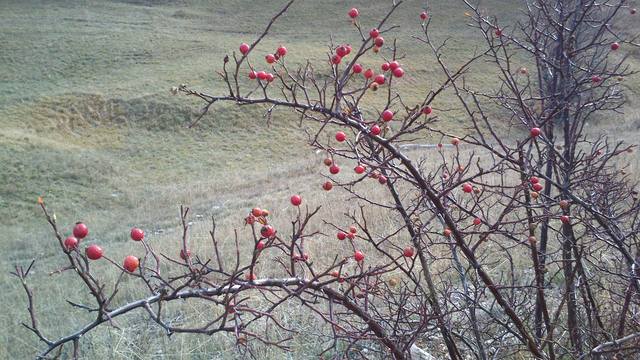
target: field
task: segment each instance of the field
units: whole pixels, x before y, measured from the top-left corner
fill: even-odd
[[[337,221],[343,212],[330,211],[336,201],[347,200],[347,194],[326,194],[320,191],[322,154],[315,154],[306,144],[304,132],[296,126],[295,118],[285,111],[276,112],[268,127],[263,116],[264,108],[220,105],[195,128],[185,127],[198,113],[202,104],[182,96],[171,96],[168,89],[182,83],[216,93],[225,92],[216,74],[224,55],[236,50],[241,41],[250,42],[285,2],[278,0],[199,1],[195,0],[64,1],[51,2],[33,1],[3,1],[0,6],[0,146],[0,281],[3,285],[0,320],[0,359],[31,359],[42,346],[20,323],[27,319],[26,303],[20,284],[8,274],[15,265],[25,265],[35,258],[36,304],[44,330],[62,335],[93,316],[75,309],[70,317],[63,299],[80,302],[88,295],[74,290],[71,273],[47,275],[64,264],[59,249],[35,201],[42,195],[66,233],[79,219],[91,225],[91,240],[102,243],[111,257],[120,258],[132,250],[127,231],[136,224],[149,233],[153,245],[170,255],[178,252],[179,205],[184,204],[193,208],[193,239],[196,251],[207,252],[210,217],[215,217],[223,238],[242,228],[243,215],[255,205],[271,209],[276,223],[286,227],[292,212],[286,205],[293,190],[315,204],[324,206],[323,216]],[[287,61],[302,65],[307,58],[318,63],[326,62],[328,40],[356,43],[357,37],[344,13],[352,6],[360,7],[367,28],[389,7],[390,1],[299,0],[276,26],[257,53],[265,53],[284,43],[290,51]],[[162,336],[162,330],[134,314],[115,328],[103,328],[82,341],[85,358],[143,359],[156,358],[238,358],[231,341],[223,336]],[[418,17],[423,1],[407,0],[390,21],[401,26],[394,34],[405,54],[407,75],[400,89],[415,101],[435,84],[441,75],[423,47],[411,37],[420,33]],[[430,1],[435,39],[449,39],[446,58],[456,64],[474,52],[480,40],[465,24],[464,7],[459,1]],[[592,132],[620,132],[622,138],[634,140],[640,126],[637,116],[640,105],[633,92],[640,84],[637,76],[624,82],[631,91],[623,122],[593,124]],[[442,112],[440,127],[451,133],[464,134],[467,124],[459,120],[453,99],[435,105]],[[508,0],[483,1],[484,7],[508,23],[517,17],[518,3]],[[320,346],[301,336],[294,340],[290,359],[313,358]],[[313,317],[292,308],[285,322],[299,326],[301,334],[315,326]],[[468,76],[471,83],[494,85],[496,77],[479,62]],[[127,285],[120,295],[123,300],[136,298],[136,288]],[[285,355],[275,350],[261,349],[263,358],[281,359]],[[195,318],[205,315],[206,309],[194,308],[180,316]],[[319,243],[314,249],[320,259],[327,248]],[[638,65],[639,54],[632,52],[631,65]],[[438,142],[437,136],[426,136],[424,143]],[[504,127],[503,131],[518,134],[522,129]],[[390,215],[379,214],[384,221],[394,222]],[[372,96],[366,102],[375,105],[379,100]],[[416,150],[412,156],[430,155]]]

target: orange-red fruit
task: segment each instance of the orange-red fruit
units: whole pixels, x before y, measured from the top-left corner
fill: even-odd
[[[88,227],[83,223],[81,222],[77,222],[73,229],[73,236],[80,240],[84,238],[88,235]]]
[[[328,181],[327,181],[322,185],[324,186],[322,186],[325,191],[330,191],[333,187],[333,186],[332,182]]]
[[[443,234],[445,237],[449,237],[451,235],[452,231],[450,229],[446,228],[443,232]]]
[[[181,249],[180,252],[180,258],[184,260],[185,260],[190,257],[191,257],[191,253],[190,250],[187,250],[185,255],[184,249]]]
[[[357,232],[357,228],[354,226],[350,226],[349,228],[349,232],[353,234],[356,234]]]
[[[239,48],[240,52],[244,55],[245,55],[249,52],[250,48],[250,46],[248,44],[244,43],[242,43]]]
[[[379,48],[383,46],[384,42],[384,38],[381,36],[379,36],[375,38],[374,42],[375,46]]]
[[[292,205],[297,206],[301,205],[302,201],[302,199],[300,195],[292,195],[290,199]]]
[[[363,261],[365,257],[363,253],[360,251],[355,251],[354,255],[354,259],[358,262],[359,262]]]
[[[390,67],[390,64],[388,62],[381,64],[381,70],[384,71],[389,71]]]
[[[540,191],[543,189],[543,185],[539,183],[534,183],[532,187],[534,190],[539,192]]]
[[[397,68],[393,70],[393,75],[398,78],[401,78],[404,74],[404,70],[400,67]]]
[[[382,119],[387,122],[392,120],[394,116],[394,113],[391,111],[387,109],[382,112]]]
[[[72,236],[68,236],[64,241],[64,245],[67,250],[72,250],[76,248],[77,248],[78,242],[79,242],[78,239]]]
[[[530,177],[530,180],[529,180],[531,184],[535,184],[539,183],[539,178],[538,178],[534,176]]]
[[[471,184],[467,183],[465,183],[462,188],[465,193],[471,193],[473,190],[473,188]]]
[[[144,231],[138,228],[132,228],[130,235],[131,239],[135,241],[140,241],[144,239]]]
[[[374,80],[377,84],[382,85],[385,83],[385,76],[382,74],[376,75]]]
[[[103,255],[103,249],[99,246],[94,244],[89,246],[88,246],[85,251],[86,254],[88,258],[92,260],[96,260],[100,259]]]
[[[423,114],[428,115],[432,113],[432,108],[431,106],[427,106],[423,108],[422,111]]]
[[[379,30],[376,28],[372,28],[369,33],[370,37],[373,38],[377,38],[380,34]]]
[[[611,50],[615,51],[619,49],[620,48],[620,44],[617,42],[615,42],[611,44]]]
[[[257,73],[253,70],[251,70],[248,75],[249,78],[253,80],[257,78]]]
[[[393,70],[391,71],[398,69],[396,68],[400,68],[400,64],[399,62],[394,60],[389,63],[390,69],[391,70]]]
[[[266,62],[270,64],[272,64],[276,61],[276,57],[272,54],[267,54],[265,57]]]
[[[245,223],[249,225],[252,225],[255,221],[255,217],[252,215],[250,215],[245,218]]]
[[[268,238],[272,237],[275,233],[275,229],[270,225],[266,225],[262,227],[260,231],[262,237]]]
[[[282,57],[286,55],[288,51],[287,51],[286,47],[285,47],[281,45],[277,50],[277,54]]]
[[[379,175],[377,179],[380,184],[386,184],[387,180],[387,177],[383,175]]]
[[[560,218],[561,222],[564,224],[570,224],[570,220],[569,216],[565,215],[562,215]]]
[[[331,59],[332,64],[336,64],[336,65],[341,63],[341,61],[342,57],[336,54],[337,55],[333,55]]]
[[[542,129],[535,127],[531,129],[530,132],[531,137],[536,137],[540,135],[541,134],[541,130]]]
[[[256,249],[259,250],[259,251],[264,249],[266,245],[264,241],[258,241],[256,244]]]
[[[460,139],[456,138],[452,138],[451,140],[451,144],[455,145],[453,146],[458,146],[460,142]]]
[[[377,125],[373,125],[370,129],[372,135],[376,136],[380,135],[381,131],[381,128]]]
[[[262,216],[262,211],[261,209],[256,207],[257,208],[253,208],[251,213],[252,213],[253,216],[258,217]]]
[[[130,256],[125,257],[124,261],[123,266],[128,272],[133,272],[138,268],[139,264],[139,260],[137,257],[129,255]]]
[[[374,71],[371,69],[367,69],[364,73],[364,77],[367,79],[369,79],[373,77],[374,75]]]
[[[337,233],[337,239],[340,240],[344,240],[346,237],[346,233],[345,233],[341,231]]]
[[[338,142],[342,142],[346,140],[346,134],[344,132],[340,131],[339,131],[335,133],[335,138]]]
[[[349,10],[348,15],[350,17],[353,19],[354,19],[359,16],[359,10],[357,8],[353,8]]]
[[[362,65],[358,64],[354,64],[352,69],[353,69],[354,74],[355,73],[360,73],[364,70],[363,69]]]
[[[482,222],[482,220],[480,218],[476,217],[477,218],[474,218],[473,223],[475,226],[476,224],[476,226],[481,224]]]
[[[334,164],[330,166],[329,170],[331,174],[338,174],[340,171],[340,167],[335,164]]]
[[[414,253],[414,248],[409,246],[403,250],[403,256],[406,257],[413,257]]]
[[[256,275],[253,273],[248,273],[245,275],[245,279],[248,281],[253,281],[257,279]]]
[[[420,13],[420,17],[422,20],[426,20],[428,17],[428,15],[426,11],[424,11]]]
[[[365,171],[365,167],[362,165],[357,165],[354,169],[355,173],[358,174],[363,174]]]

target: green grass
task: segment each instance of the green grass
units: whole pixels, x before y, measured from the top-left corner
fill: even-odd
[[[162,250],[172,255],[178,248],[176,232],[178,205],[187,204],[206,219],[216,215],[225,236],[240,226],[243,212],[257,204],[273,209],[276,223],[285,227],[290,214],[284,205],[293,189],[329,209],[338,196],[330,198],[319,191],[319,158],[305,144],[305,135],[293,126],[294,116],[278,110],[271,125],[266,127],[262,108],[220,105],[194,129],[185,129],[202,104],[186,98],[169,96],[169,88],[183,82],[218,94],[225,91],[216,74],[224,55],[236,49],[241,42],[250,42],[285,1],[86,1],[3,1],[0,6],[0,150],[0,263],[0,280],[3,285],[0,342],[0,358],[31,358],[42,345],[19,323],[27,319],[24,296],[18,283],[7,274],[17,264],[24,265],[34,258],[38,260],[33,279],[42,325],[48,333],[62,334],[88,319],[88,314],[74,310],[72,322],[63,314],[69,310],[62,299],[83,300],[87,295],[74,290],[70,274],[46,276],[64,262],[35,201],[42,194],[67,233],[74,222],[81,219],[91,225],[91,241],[99,241],[115,259],[133,250],[125,236],[132,225],[143,226]],[[261,56],[281,44],[288,46],[287,62],[296,65],[308,58],[321,65],[325,59],[330,34],[338,42],[357,43],[357,37],[344,13],[350,6],[359,6],[364,29],[369,29],[390,4],[386,1],[300,0],[273,28],[272,35],[261,44],[253,63],[263,64]],[[86,358],[190,358],[238,358],[226,336],[202,337],[175,336],[169,339],[140,315],[132,315],[120,330],[104,328],[81,342]],[[394,34],[404,52],[407,74],[399,88],[410,102],[418,102],[442,78],[433,60],[411,36],[419,34],[417,15],[423,1],[407,1],[389,21],[402,27]],[[458,2],[431,1],[434,35],[440,41],[450,38],[446,60],[458,63],[483,43],[465,24],[464,9]],[[454,133],[465,132],[458,110],[450,110],[456,101],[449,95],[435,105],[442,117],[441,128]],[[500,17],[512,18],[518,5],[508,0],[491,0],[482,4]],[[496,78],[481,61],[469,76],[473,84],[495,84]],[[305,345],[306,337],[295,337],[293,358],[313,358],[318,344]],[[193,231],[196,249],[206,251],[208,222],[198,221]],[[314,320],[302,313],[291,312],[286,323],[313,328]],[[631,133],[638,131],[634,96],[623,127]],[[366,95],[367,115],[375,113],[384,93]],[[121,302],[138,294],[131,285],[122,292]],[[362,64],[377,68],[382,59],[369,56]],[[264,348],[264,358],[282,358],[283,354]],[[637,77],[625,83],[631,88],[639,88]],[[324,249],[320,242],[311,249],[321,254]],[[324,212],[325,216],[340,220],[341,215]],[[388,42],[395,36],[384,35]]]

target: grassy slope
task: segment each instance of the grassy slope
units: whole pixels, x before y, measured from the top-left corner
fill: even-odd
[[[39,259],[37,285],[39,289],[38,309],[52,314],[42,316],[44,328],[72,328],[76,325],[53,314],[60,309],[45,298],[63,296],[80,301],[85,295],[68,290],[70,275],[51,277],[43,276],[62,262],[34,202],[41,193],[56,211],[61,224],[71,224],[80,218],[91,225],[92,239],[107,245],[109,254],[116,259],[131,251],[130,244],[108,246],[125,240],[126,229],[137,223],[151,233],[162,228],[166,232],[153,236],[162,250],[176,252],[174,229],[178,203],[193,205],[196,214],[215,215],[223,225],[239,226],[240,212],[258,203],[274,210],[276,221],[286,225],[286,197],[294,189],[318,203],[329,205],[331,200],[317,191],[319,181],[313,153],[299,160],[300,149],[305,149],[302,134],[289,128],[287,113],[278,113],[272,126],[265,128],[261,108],[221,107],[194,131],[182,127],[197,111],[199,103],[166,95],[170,86],[185,82],[202,88],[221,89],[215,75],[223,55],[243,41],[249,42],[284,1],[271,0],[258,6],[254,0],[183,2],[153,1],[118,2],[90,1],[39,2],[5,1],[0,4],[3,20],[0,24],[0,232],[5,235],[0,243],[1,263],[0,281],[7,286],[0,298],[6,307],[0,316],[5,329],[1,334],[0,357],[30,358],[38,344],[18,323],[26,317],[21,289],[6,273],[15,264],[23,264],[35,256]],[[381,14],[388,5],[387,1],[325,1],[305,0],[293,7],[259,50],[259,55],[284,42],[289,49],[288,62],[300,63],[306,58],[323,61],[329,32],[339,42],[355,42],[356,38],[343,14],[349,6],[360,6],[365,29],[373,25],[370,14]],[[152,325],[133,321],[134,325],[121,324],[122,330],[100,332],[83,343],[89,355],[123,358],[148,358],[160,353],[208,357],[229,345],[218,338],[151,337],[139,328]],[[411,35],[417,34],[417,13],[422,1],[407,1],[392,19],[392,23],[404,25],[397,33],[399,45],[407,50],[403,90],[415,101],[434,84],[438,74],[432,61],[423,56]],[[474,50],[476,39],[464,25],[463,8],[454,1],[431,1],[435,35],[441,40],[450,35],[449,53],[453,61]],[[486,8],[497,9],[499,17],[514,13],[513,1],[485,1]],[[462,131],[464,124],[452,113],[443,112],[444,126],[451,131]],[[206,244],[206,224],[200,221],[194,229],[195,247]],[[471,76],[476,83],[493,82],[489,72],[477,71]],[[365,60],[366,66],[376,66],[380,59]],[[128,289],[122,299],[135,296],[135,291]],[[296,343],[299,356],[306,354],[301,344]],[[77,320],[86,319],[86,315],[76,311]],[[444,110],[449,104],[445,100],[437,105]],[[367,102],[376,104],[375,94]],[[288,321],[300,324],[300,319],[292,318]]]

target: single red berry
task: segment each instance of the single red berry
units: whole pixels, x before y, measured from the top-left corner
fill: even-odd
[[[359,262],[363,261],[365,257],[363,253],[360,251],[355,251],[354,255],[354,259],[358,262]]]
[[[268,238],[272,237],[275,233],[275,229],[270,225],[266,225],[262,227],[260,231],[262,237],[267,238]]]
[[[353,19],[354,19],[359,16],[359,10],[357,8],[353,8],[349,10],[348,15],[350,17]]]
[[[381,128],[377,125],[373,125],[370,129],[372,135],[376,136],[380,135],[381,131]]]
[[[256,244],[256,248],[259,252],[260,251],[264,249],[266,245],[264,241],[258,241]]]
[[[277,50],[277,54],[282,57],[286,55],[288,51],[287,51],[286,47],[285,47],[281,45]]]
[[[531,184],[534,184],[539,183],[539,178],[538,178],[534,176],[530,177],[530,180],[529,180]]]
[[[364,73],[365,78],[368,79],[372,78],[374,75],[374,73],[372,69],[367,69]]]
[[[345,233],[341,231],[337,233],[337,239],[340,240],[345,240],[346,236],[346,233]]]
[[[365,167],[362,165],[357,165],[354,169],[355,173],[358,174],[363,174],[365,171]]]
[[[543,185],[539,183],[534,183],[532,187],[534,190],[539,192],[540,191],[543,189]]]
[[[302,202],[302,200],[301,196],[297,195],[292,195],[290,199],[292,205],[296,206],[300,206]]]
[[[598,83],[602,81],[602,78],[601,77],[597,75],[593,75],[591,79],[593,83]]]
[[[253,208],[251,212],[253,216],[258,217],[262,216],[262,209],[255,207],[257,208]]]
[[[248,273],[245,275],[245,279],[248,281],[253,281],[257,279],[257,275],[256,277],[255,273]]]
[[[432,107],[430,106],[426,106],[422,109],[422,113],[426,115],[428,115],[432,113]]]
[[[531,137],[535,137],[534,138],[540,135],[541,133],[541,129],[536,127],[535,127],[531,129],[530,132]]]
[[[375,46],[380,47],[382,47],[384,43],[384,38],[381,36],[379,36],[375,38],[374,42]]]
[[[499,37],[502,36],[503,33],[501,29],[497,28],[495,31],[495,35]]]
[[[611,50],[615,51],[619,49],[620,48],[620,44],[617,42],[615,42],[611,44]]]
[[[329,170],[331,174],[338,174],[340,172],[340,168],[335,164],[334,164],[330,166]]]
[[[387,122],[392,120],[394,116],[394,113],[388,109],[386,110],[384,110],[381,115],[383,120]]]
[[[86,254],[88,258],[92,260],[96,260],[100,259],[103,255],[103,249],[99,246],[94,244],[89,246],[88,246],[85,251]]]
[[[332,182],[328,181],[327,181],[322,185],[324,186],[322,186],[325,191],[329,191],[332,190],[333,186]]]
[[[376,28],[372,28],[369,33],[370,37],[373,38],[377,38],[380,34],[379,30]]]
[[[248,75],[249,78],[252,79],[252,80],[257,78],[257,73],[255,71],[251,70]]]
[[[338,142],[342,142],[346,140],[346,134],[344,132],[340,131],[339,131],[335,133],[335,138]]]
[[[275,78],[273,74],[272,73],[268,73],[267,72],[266,77],[267,82],[272,82]]]
[[[451,144],[455,146],[458,146],[460,142],[460,139],[454,137],[454,138],[451,139]]]
[[[414,255],[414,248],[410,246],[409,246],[405,248],[404,248],[403,252],[403,256],[406,257],[413,257]]]
[[[387,177],[383,175],[379,175],[377,179],[379,183],[385,185],[387,181]]]
[[[135,241],[140,241],[144,239],[144,231],[138,228],[133,228],[130,233],[131,239]]]
[[[443,235],[446,237],[450,237],[450,236],[452,232],[450,229],[446,228],[443,232]]]
[[[362,65],[358,64],[354,64],[353,68],[352,68],[354,73],[360,73],[364,70],[363,69]]]
[[[336,54],[337,55],[333,55],[331,59],[332,64],[336,64],[336,65],[341,63],[341,61],[342,57]]]
[[[353,240],[355,238],[355,234],[350,232],[348,233],[346,233],[346,237],[351,240]]]
[[[129,272],[133,272],[138,268],[139,264],[139,260],[137,257],[129,255],[130,256],[125,257],[123,264],[123,267]]]
[[[336,53],[339,57],[343,57],[347,55],[348,54],[348,50],[346,46],[342,45],[336,48]]]
[[[474,218],[473,223],[475,226],[476,224],[476,226],[481,224],[482,222],[482,220],[480,218],[476,217],[477,218]]]
[[[394,70],[393,71],[393,75],[398,78],[401,78],[404,74],[404,70],[400,67],[399,67]]]
[[[185,255],[184,249],[181,249],[180,252],[180,258],[184,260],[186,260],[191,257],[191,253],[190,250],[187,250]]]
[[[420,18],[423,20],[427,20],[428,16],[428,15],[426,11],[424,11],[420,13]]]
[[[64,241],[64,245],[67,250],[72,250],[76,248],[79,242],[78,239],[72,236],[68,236]]]
[[[562,215],[560,218],[561,222],[564,224],[570,224],[570,220],[569,216],[565,215]]]
[[[349,44],[345,45],[346,51],[346,55],[349,55],[351,53],[352,49],[351,45],[347,45]]]
[[[389,71],[390,67],[390,64],[387,62],[386,62],[381,65],[381,70],[384,71]]]
[[[266,80],[267,78],[267,73],[264,71],[258,71],[256,74],[258,79],[262,80]]]
[[[276,57],[272,54],[267,54],[265,57],[266,62],[270,64],[272,64],[276,61]]]
[[[250,215],[245,218],[245,223],[249,225],[250,225],[254,224],[255,220],[255,217],[252,215]]]
[[[389,63],[390,67],[390,71],[391,69],[392,71],[398,68],[400,68],[400,64],[399,62],[394,60],[395,61],[393,61]]]
[[[356,234],[357,233],[357,229],[356,227],[352,225],[352,226],[349,227],[349,232],[353,234]]]
[[[81,222],[77,222],[73,229],[73,234],[76,238],[80,240],[84,238],[88,235],[89,231],[87,226],[83,223]]]
[[[244,55],[245,55],[249,52],[250,48],[250,46],[248,44],[244,43],[242,43],[239,48],[240,52]]]
[[[473,188],[471,184],[467,183],[465,183],[462,188],[465,193],[471,193],[473,190]]]

